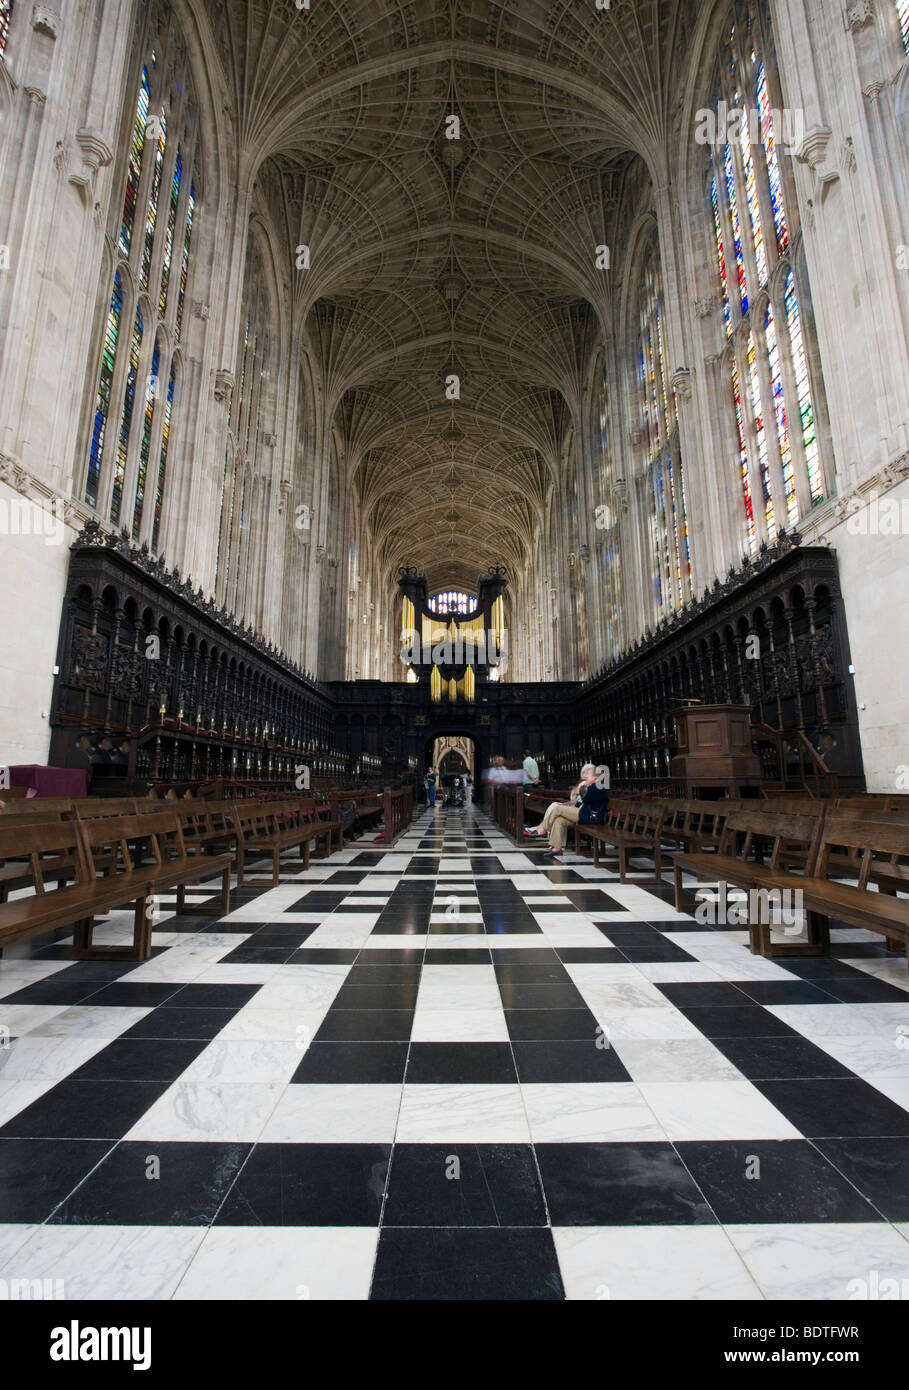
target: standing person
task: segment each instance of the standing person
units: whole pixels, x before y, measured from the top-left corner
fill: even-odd
[[[463,777],[464,794],[465,804],[468,805],[471,803],[471,795],[472,779],[468,771]]]
[[[539,768],[537,762],[529,750],[525,750],[523,764],[523,786],[525,790],[530,786],[539,784],[540,777]]]
[[[430,766],[426,775],[424,782],[427,792],[428,807],[435,807],[437,775],[434,767]]]

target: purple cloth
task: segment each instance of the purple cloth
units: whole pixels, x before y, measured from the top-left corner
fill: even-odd
[[[84,770],[58,768],[39,765],[16,765],[9,768],[10,786],[20,786],[33,787],[39,797],[81,797],[87,795],[88,773]]]

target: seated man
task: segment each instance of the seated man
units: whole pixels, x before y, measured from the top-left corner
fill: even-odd
[[[581,768],[581,781],[570,793],[569,803],[553,802],[548,808],[539,827],[524,832],[528,838],[549,838],[551,855],[556,858],[562,855],[569,827],[578,823],[602,823],[609,800],[609,770],[604,766],[595,766],[588,763]]]

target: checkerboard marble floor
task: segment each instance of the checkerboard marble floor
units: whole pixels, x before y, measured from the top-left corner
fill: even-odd
[[[176,917],[165,899],[148,963],[71,963],[64,936],[9,949],[0,963],[0,1278],[63,1279],[66,1299],[847,1299],[852,1280],[909,1280],[909,983],[906,962],[866,932],[835,930],[831,957],[767,961],[750,955],[744,930],[711,927],[673,909],[670,884],[653,885],[642,861],[629,883],[570,854],[554,865],[538,847],[516,848],[480,809],[422,811],[390,852],[364,839],[272,887],[264,874],[233,894],[227,917]],[[127,940],[127,914],[111,914],[97,939]]]

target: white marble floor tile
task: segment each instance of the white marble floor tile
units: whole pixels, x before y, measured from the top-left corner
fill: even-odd
[[[863,1074],[863,1079],[903,1109],[909,1112],[909,1077],[905,1076],[897,1077],[891,1075],[871,1072],[873,1073]]]
[[[591,1010],[599,1015],[599,1011],[661,1009],[672,1007],[664,994],[653,984],[639,977],[635,980],[621,980],[615,983],[590,983],[586,981],[576,981],[578,988]]]
[[[500,1002],[496,1008],[446,1009],[419,1009],[415,1012],[410,1039],[414,1042],[509,1042],[509,1036],[505,1016]]]
[[[378,1227],[313,1227],[303,1228],[223,1226],[210,1229],[174,1295],[177,1300],[292,1301],[360,1301],[368,1299],[378,1240]]]
[[[391,1143],[394,1138],[402,1090],[402,1085],[332,1084],[295,1084],[286,1088],[261,1134],[260,1143]]]
[[[706,1038],[690,1038],[667,1041],[634,1040],[625,1038],[615,1038],[612,1043],[620,1060],[635,1082],[667,1082],[671,1083],[740,1081],[742,1073]]]
[[[527,1112],[533,1143],[665,1142],[666,1134],[635,1083],[578,1083],[522,1084],[521,1089]]]
[[[718,978],[714,969],[707,964],[696,961],[689,962],[675,961],[671,962],[636,962],[636,968],[644,978],[654,983],[688,983],[713,982]]]
[[[87,1004],[71,1006],[61,1010],[51,1010],[52,1016],[32,1027],[28,1032],[37,1036],[49,1036],[115,1039],[151,1012],[151,1008],[135,1006],[104,1006]]]
[[[0,1079],[7,1082],[19,1080],[58,1080],[70,1074],[107,1045],[109,1040],[98,1037],[79,1039],[56,1036],[37,1036],[33,1034],[17,1038],[7,1046],[0,1045]]]
[[[791,1005],[776,1005],[768,1006],[770,1012],[802,1035],[813,1039],[827,1036],[840,1037],[858,1037],[867,1036],[888,1039],[896,1045],[900,1028],[909,1027],[909,1002],[905,1005],[899,1003]]]
[[[530,1134],[520,1089],[517,1085],[435,1085],[405,1085],[395,1139],[400,1143],[438,1143],[459,1142],[490,1143],[530,1143]]]
[[[552,1232],[566,1294],[568,1300],[627,1301],[699,1301],[708,1300],[761,1301],[763,1296],[722,1228],[711,1226],[660,1226],[650,1227],[553,1227]]]
[[[24,1035],[48,1023],[54,1018],[67,1011],[68,1005],[52,1005],[7,1004],[0,998],[0,1027],[9,1031],[4,1036],[14,1037]]]
[[[255,995],[251,1003],[238,1010],[217,1036],[218,1041],[232,1041],[292,1042],[298,1047],[298,1057],[302,1057],[328,1012],[328,1005],[323,1005],[313,1009],[282,1009],[257,1007]]]
[[[206,1231],[203,1227],[45,1225],[39,1228],[3,1266],[3,1277],[63,1280],[65,1300],[164,1300],[172,1297],[189,1262],[200,1246]]]
[[[157,1142],[180,1141],[227,1142],[256,1142],[286,1087],[284,1083],[254,1084],[208,1082],[191,1084],[178,1081],[160,1096],[124,1137],[126,1141]]]
[[[255,997],[256,1007],[286,1009],[291,1008],[309,1009],[331,1004],[342,985],[349,971],[349,967],[342,964],[328,963],[324,965],[295,965],[291,974],[288,970],[283,971],[282,977],[261,987]]]
[[[57,1084],[57,1079],[52,1077],[43,1077],[17,1080],[0,1080],[0,1127],[8,1122]]]
[[[181,1072],[180,1081],[189,1084],[202,1082],[223,1083],[288,1083],[296,1070],[304,1051],[291,1040],[279,1041],[272,1039],[265,1041],[226,1039],[219,1037],[208,1044],[198,1056]]]
[[[640,1090],[672,1142],[797,1139],[803,1136],[748,1080],[730,1081],[640,1082]]]
[[[31,1237],[34,1233],[40,1230],[40,1226],[35,1224],[0,1224],[0,1272],[10,1259]]]
[[[653,1008],[593,1009],[598,1023],[603,1029],[607,1038],[641,1040],[703,1039],[702,1033],[675,1008],[668,1004],[664,1009]]]
[[[861,1299],[863,1286],[870,1289],[871,1278],[904,1280],[909,1278],[909,1244],[887,1223],[807,1223],[803,1225],[728,1225],[725,1230],[766,1299],[796,1302],[802,1300],[844,1301]]]
[[[894,1031],[893,1036],[819,1036],[816,1040],[816,1045],[856,1074],[865,1077],[871,1074],[884,1078],[909,1080],[909,1034],[900,1034]],[[905,1047],[899,1044],[905,1039]]]

